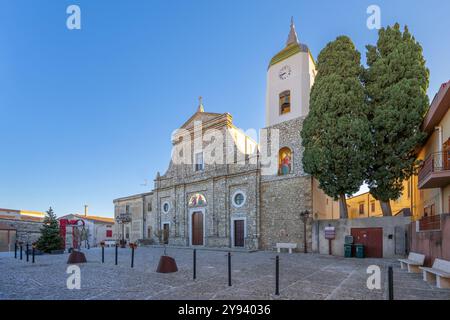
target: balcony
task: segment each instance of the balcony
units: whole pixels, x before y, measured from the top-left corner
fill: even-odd
[[[450,184],[450,152],[438,152],[430,155],[423,163],[422,167],[420,168],[418,176],[419,180],[419,189],[425,189],[438,188],[443,187]]]
[[[425,231],[440,231],[441,229],[441,225],[442,215],[433,215],[435,216],[431,216],[423,217],[417,221],[416,231],[420,232]]]

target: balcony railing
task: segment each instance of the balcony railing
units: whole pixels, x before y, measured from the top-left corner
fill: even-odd
[[[450,151],[448,152],[440,152],[434,153],[427,157],[424,161],[421,168],[420,168],[418,176],[419,180],[419,186],[423,186],[425,182],[428,182],[432,174],[439,174],[439,179],[441,179],[439,183],[442,183],[442,178],[446,178],[447,173],[449,178],[447,182],[450,182]]]
[[[441,230],[441,215],[432,215],[434,216],[430,216],[424,217],[418,221],[418,231],[436,231]]]

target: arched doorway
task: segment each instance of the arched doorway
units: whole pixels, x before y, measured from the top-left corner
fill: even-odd
[[[190,197],[188,205],[189,209],[190,216],[189,223],[190,245],[195,246],[205,246],[205,208],[207,203],[205,198],[202,194],[196,193]]]

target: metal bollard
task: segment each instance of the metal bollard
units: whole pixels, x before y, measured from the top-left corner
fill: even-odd
[[[135,267],[134,266],[134,258],[135,248],[133,244],[131,247],[132,250],[131,255],[131,268]]]
[[[276,264],[275,285],[275,295],[279,295],[279,256],[276,256]]]
[[[115,251],[115,265],[118,265],[118,245],[116,242]]]
[[[18,250],[17,242],[15,242],[15,247],[14,252],[15,250],[14,258],[17,259],[17,248]]]
[[[26,247],[26,261],[29,262],[29,245],[27,242]]]
[[[228,252],[228,286],[232,286],[231,275],[231,254],[232,253]]]
[[[102,246],[102,263],[104,263],[104,246]]]
[[[23,258],[23,247],[21,243],[20,248],[20,260],[24,259]]]
[[[35,263],[35,247],[33,244],[32,249],[32,263]]]
[[[388,299],[390,300],[394,300],[394,296],[393,281],[393,268],[394,267],[390,266],[388,268]]]
[[[195,281],[196,277],[196,249],[194,249],[193,252],[193,278]]]

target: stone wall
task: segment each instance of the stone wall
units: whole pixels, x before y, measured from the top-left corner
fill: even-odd
[[[42,222],[21,221],[17,220],[13,220],[1,219],[0,221],[3,225],[7,225],[11,227],[16,230],[16,240],[25,242],[32,243],[38,240],[41,234],[40,230],[42,226]]]
[[[278,242],[287,243],[296,243],[299,251],[303,252],[304,244],[304,226],[299,213],[307,209],[310,213],[312,209],[311,190],[311,177],[294,178],[278,180],[261,183],[261,249],[272,250]],[[311,224],[307,222],[307,248],[311,250]]]

